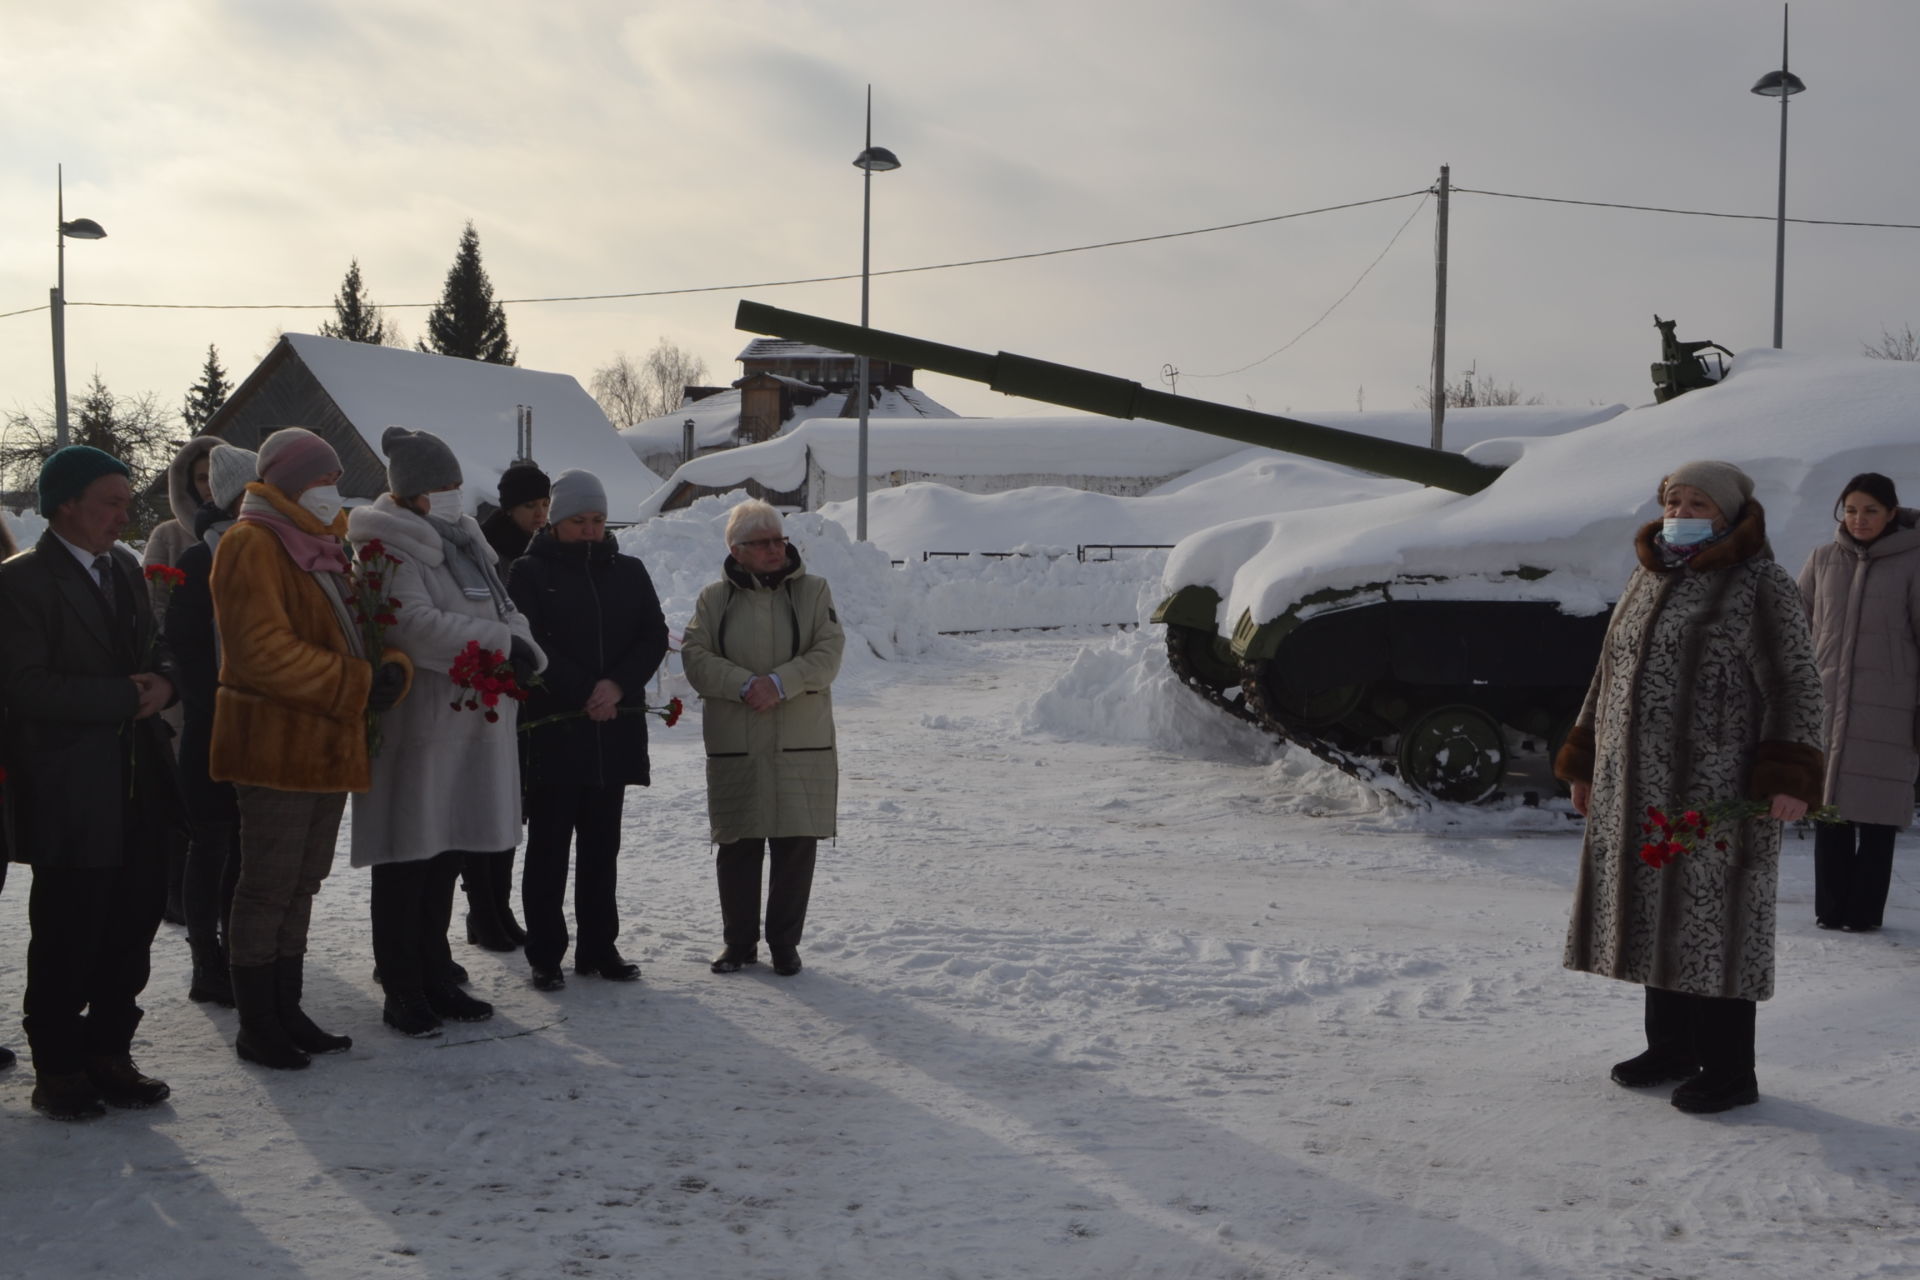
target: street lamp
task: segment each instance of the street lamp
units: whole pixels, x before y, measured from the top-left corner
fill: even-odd
[[[863,171],[863,219],[860,323],[863,329],[869,326],[870,247],[871,209],[871,178],[873,173],[898,169],[902,163],[889,149],[871,145],[871,88],[869,84],[867,96],[866,125],[866,146],[852,163]],[[857,512],[856,539],[863,542],[867,540],[868,463],[869,445],[869,358],[862,354],[859,358],[858,385]]]
[[[1764,97],[1778,97],[1781,106],[1779,176],[1776,227],[1776,263],[1772,346],[1781,349],[1783,334],[1784,257],[1788,120],[1788,100],[1792,95],[1803,91],[1806,87],[1803,81],[1788,70],[1787,48],[1788,44],[1787,5],[1783,4],[1783,47],[1781,69],[1765,73],[1750,91]]]
[[[50,303],[55,392],[56,448],[64,448],[70,443],[65,365],[64,314],[64,239],[98,240],[106,236],[104,229],[92,219],[81,218],[70,221],[64,219],[63,166],[57,166],[57,286],[50,290]]]

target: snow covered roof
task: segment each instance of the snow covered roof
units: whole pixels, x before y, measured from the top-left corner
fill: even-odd
[[[622,442],[599,406],[573,376],[302,334],[287,334],[282,337],[379,458],[381,433],[392,424],[430,432],[446,442],[461,462],[470,510],[478,499],[494,500],[498,479],[515,455],[517,406],[528,405],[533,409],[533,457],[550,476],[574,467],[592,472],[605,484],[614,521],[625,521],[661,482]]]
[[[852,364],[858,358],[849,353],[809,343],[762,336],[750,342],[735,359],[741,361],[808,359],[837,360]]]
[[[997,475],[1145,477],[1176,476],[1247,450],[1246,444],[1156,422],[1094,416],[931,420],[871,417],[868,466],[872,475],[909,471],[938,475]],[[847,477],[857,473],[857,420],[817,417],[767,442],[698,457],[678,468],[663,491],[642,510],[651,516],[682,483],[720,490],[754,480],[773,490],[795,489],[806,475],[809,456],[826,474]],[[1549,434],[1578,429],[1623,412],[1618,406],[1574,410],[1536,407],[1456,411],[1447,418],[1449,442],[1476,443],[1496,435]],[[1315,421],[1386,438],[1424,444],[1430,428],[1426,412],[1334,413],[1313,415]]]
[[[689,404],[672,413],[640,422],[618,432],[638,456],[680,449],[683,442],[684,423],[690,418],[695,422],[696,448],[712,448],[730,443],[740,422],[741,390],[736,386]],[[881,388],[869,418],[956,419],[960,416],[914,387]],[[821,418],[837,418],[844,408],[846,396],[831,392],[809,405],[795,407],[794,416],[781,427],[783,437],[802,423]]]

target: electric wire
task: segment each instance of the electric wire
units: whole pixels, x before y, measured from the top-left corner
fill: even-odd
[[[1472,194],[1509,199],[1700,217],[1776,222],[1780,220],[1777,214],[1748,214],[1698,210],[1492,191],[1453,186],[1450,191],[1460,194]],[[1788,217],[1785,222],[1801,225],[1920,230],[1920,224]]]

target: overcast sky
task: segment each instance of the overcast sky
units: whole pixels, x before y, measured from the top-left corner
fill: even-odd
[[[1777,181],[1779,106],[1747,90],[1779,62],[1781,5],[1765,0],[967,0],[545,0],[116,0],[85,6],[0,0],[0,312],[44,306],[54,275],[55,164],[65,163],[67,216],[95,218],[110,238],[67,245],[71,398],[97,370],[117,393],[152,391],[177,405],[212,342],[237,381],[284,331],[314,331],[353,257],[379,304],[433,302],[469,218],[500,298],[667,290],[859,272],[863,93],[873,83],[875,136],[904,166],[873,180],[876,271],[1169,233],[1426,189],[1446,162],[1458,187],[1771,216]],[[876,278],[872,323],[951,343],[1084,365],[1160,387],[1163,364],[1181,368],[1180,392],[1275,411],[1409,408],[1429,378],[1435,206],[1418,197],[1258,226],[1036,260]],[[1478,369],[1559,404],[1647,401],[1657,313],[1737,350],[1771,341],[1774,225],[1458,195],[1452,204],[1449,375]],[[1795,6],[1791,67],[1810,86],[1792,104],[1789,216],[1920,223],[1914,66],[1920,63],[1920,5],[1910,0],[1827,0]],[[640,357],[662,334],[706,359],[711,382],[739,376],[733,308],[740,298],[857,321],[858,282],[507,307],[522,366],[588,377],[619,350]],[[1843,355],[1920,317],[1920,231],[1789,226],[1785,333],[1788,348]],[[45,309],[0,319],[0,408],[48,406],[53,392]],[[931,375],[921,385],[959,411],[1010,416],[1025,405]],[[84,303],[322,304],[307,310],[109,310]],[[1342,305],[1288,351],[1233,375],[1298,336],[1351,287],[1400,230],[1399,239]],[[389,312],[410,338],[424,332],[424,307]]]

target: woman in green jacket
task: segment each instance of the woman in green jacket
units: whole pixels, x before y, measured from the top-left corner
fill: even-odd
[[[716,864],[726,945],[710,966],[715,973],[730,973],[758,961],[761,862],[771,860],[764,929],[775,974],[791,976],[802,968],[797,947],[804,929],[818,838],[836,835],[837,765],[830,687],[840,664],[845,639],[825,580],[806,573],[798,552],[787,543],[778,511],[758,499],[742,502],[730,512],[725,537],[730,551],[718,581],[703,589],[683,641],[684,672],[703,702],[711,838],[718,846]]]

